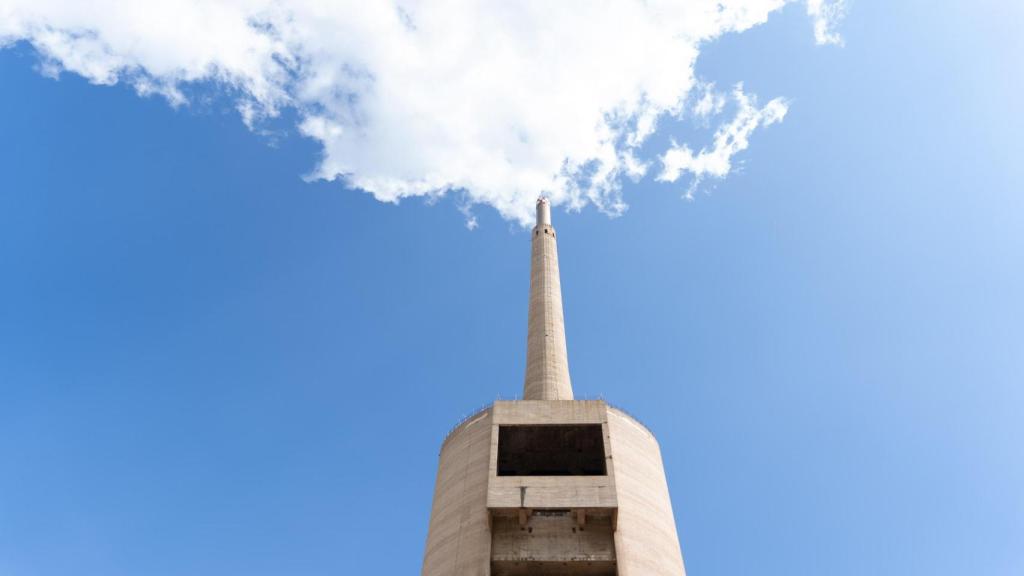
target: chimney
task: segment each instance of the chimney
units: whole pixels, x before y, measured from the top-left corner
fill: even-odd
[[[555,231],[551,224],[550,207],[548,200],[542,196],[537,202],[537,221],[532,233],[531,271],[527,350],[527,361],[523,400],[573,400],[573,394],[569,374]]]

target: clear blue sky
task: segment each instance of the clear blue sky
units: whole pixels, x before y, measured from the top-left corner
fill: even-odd
[[[529,236],[488,209],[478,208],[479,229],[468,231],[453,201],[388,205],[335,184],[300,180],[314,168],[320,151],[282,119],[275,137],[255,135],[217,97],[178,110],[123,86],[96,87],[71,74],[55,81],[37,74],[37,56],[23,44],[0,55],[0,575],[24,576],[417,574],[425,539],[439,445],[449,426],[480,405],[519,393],[524,365]],[[707,45],[696,68],[705,78],[791,101],[786,121],[754,134],[740,170],[689,201],[679,199],[684,186],[645,181],[627,185],[628,213],[613,220],[594,210],[557,214],[571,369],[578,396],[603,396],[641,418],[660,438],[687,571],[697,575],[1024,575],[1024,182],[1020,8],[1019,3],[855,2],[842,25],[846,46],[815,47],[800,7],[789,7],[763,27]]]

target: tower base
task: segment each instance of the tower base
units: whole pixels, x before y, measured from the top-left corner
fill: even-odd
[[[600,401],[531,400],[498,402],[476,414],[451,432],[442,447],[422,575],[426,576],[685,576],[659,446],[649,430],[629,415]]]

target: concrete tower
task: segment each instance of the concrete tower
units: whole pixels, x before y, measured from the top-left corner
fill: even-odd
[[[555,234],[546,198],[537,202],[537,225],[533,228],[526,374],[522,401],[499,401],[466,419],[451,431],[442,445],[422,573],[427,576],[685,576],[659,445],[649,430],[634,418],[600,400],[574,400],[569,375]]]
[[[531,279],[528,324],[526,375],[524,385],[524,400],[573,400],[573,395],[569,374],[555,231],[551,224],[549,203],[544,197],[537,201],[537,223],[532,232]]]

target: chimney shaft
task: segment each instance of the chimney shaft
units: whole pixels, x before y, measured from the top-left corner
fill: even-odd
[[[523,399],[528,400],[573,400],[573,394],[569,374],[555,231],[551,224],[549,201],[543,197],[537,200],[537,222],[532,232],[531,277],[528,325],[527,362]]]

